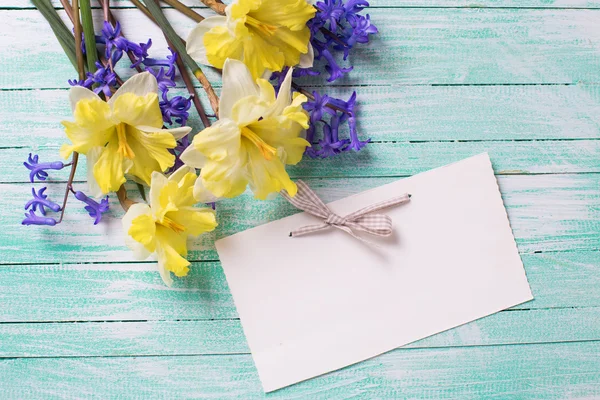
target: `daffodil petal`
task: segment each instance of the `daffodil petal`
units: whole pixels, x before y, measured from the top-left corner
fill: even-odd
[[[79,101],[84,99],[97,100],[102,101],[98,95],[92,91],[86,88],[79,86],[72,86],[69,91],[69,98],[72,110],[72,112],[75,112],[76,105]]]
[[[157,244],[156,241],[156,224],[152,215],[145,212],[131,219],[131,223],[127,232],[128,235],[137,242],[142,244],[148,252],[153,253],[156,249]]]
[[[260,78],[265,70],[266,69],[273,71],[281,71],[285,65],[286,57],[281,48],[272,44],[275,39],[272,38],[268,41],[257,35],[250,40],[244,42],[244,53],[243,62],[248,68],[251,74],[255,78]],[[277,41],[278,44],[285,45],[282,41]],[[298,60],[292,64],[295,65],[299,60],[299,52],[298,54]]]
[[[284,80],[280,86],[276,101],[274,103],[264,114],[263,117],[265,118],[269,117],[273,115],[278,115],[282,113],[285,108],[291,104],[291,86],[292,80],[293,68],[289,68]]]
[[[159,171],[161,172],[174,165],[175,156],[168,151],[176,146],[176,142],[172,134],[163,130],[159,130],[152,133],[145,132],[128,126],[128,143],[134,154],[133,165],[129,173],[139,178],[149,185],[151,181],[151,176],[154,171]]]
[[[246,165],[246,154],[244,153],[244,157],[239,157],[235,163],[207,162],[200,172],[203,186],[217,197],[233,198],[241,194],[245,191],[248,181],[245,165]]]
[[[184,137],[190,133],[192,128],[188,126],[177,127],[173,128],[164,128],[160,127],[158,128],[145,125],[139,125],[135,127],[139,130],[149,133],[162,132],[166,132],[171,133],[176,140],[178,140]]]
[[[212,209],[206,208],[192,208],[190,207],[169,213],[169,218],[178,223],[184,225],[186,229],[186,233],[193,236],[197,236],[203,233],[213,231],[217,225],[215,213]]]
[[[209,65],[210,63],[207,58],[206,53],[206,48],[204,44],[204,35],[213,28],[220,26],[226,26],[228,20],[223,16],[212,16],[205,19],[198,23],[195,28],[191,30],[186,41],[186,50],[193,59],[200,64]]]
[[[314,49],[310,42],[308,44],[308,52],[306,53],[301,54],[300,59],[298,66],[301,68],[312,68],[314,63]]]
[[[152,210],[154,215],[158,215],[160,212],[160,194],[163,189],[168,183],[168,178],[159,172],[153,172],[151,176],[151,181],[149,193],[149,197]]]
[[[195,175],[195,169],[189,166],[184,165],[171,174],[168,178],[169,181],[173,181],[180,182],[186,175],[191,173]]]
[[[279,192],[284,189],[292,196],[296,195],[297,189],[296,184],[290,179],[280,158],[274,158],[266,161],[256,147],[249,147],[248,152],[249,159],[248,168],[250,184],[257,199],[264,200],[272,193]]]
[[[206,161],[206,157],[199,151],[193,146],[188,146],[180,156],[180,160],[186,165],[199,169],[203,167]]]
[[[269,104],[262,100],[257,96],[250,96],[243,98],[236,102],[231,112],[231,118],[236,122],[238,126],[245,126],[252,122],[261,118],[269,108]]]
[[[122,154],[118,151],[118,144],[114,141],[110,141],[104,149],[98,160],[94,166],[93,174],[103,194],[106,194],[110,192],[116,192],[122,184],[126,181],[125,177],[124,158]]]
[[[159,268],[163,280],[168,286],[172,286],[173,280],[169,275],[169,271],[174,273],[177,277],[183,277],[188,274],[190,262],[178,253],[170,245],[161,243],[158,247],[157,253]]]
[[[135,258],[139,260],[145,260],[152,254],[143,244],[131,237],[129,233],[133,223],[133,220],[143,215],[150,215],[150,207],[145,204],[138,203],[132,205],[123,217],[122,222],[123,230],[125,234],[125,243],[132,251]],[[153,231],[155,228],[149,228]]]
[[[66,135],[72,144],[65,144],[61,149],[61,156],[67,158],[74,151],[85,154],[93,147],[104,146],[116,133],[109,106],[103,100],[91,98],[86,98],[78,101],[75,106],[74,115],[75,122],[66,121],[62,121]]]
[[[202,178],[198,177],[195,182],[193,193],[195,200],[200,203],[213,203],[218,201],[222,199],[222,198],[216,196],[212,193],[204,186]]]
[[[194,138],[191,145],[208,159],[214,161],[222,161],[232,163],[238,158],[241,147],[241,133],[240,129],[236,123],[230,119],[220,119],[218,122],[198,133]]]
[[[112,103],[113,113],[114,117],[120,122],[132,126],[149,126],[156,129],[161,129],[163,125],[163,121],[157,93],[148,93],[143,96],[139,96],[133,93],[123,93],[119,98]]]
[[[260,6],[255,8],[250,14],[255,18],[261,21],[265,21],[274,25],[281,25],[295,31],[304,29],[308,21],[314,17],[316,9],[305,0],[260,0]]]
[[[203,41],[205,48],[206,59],[208,60],[209,64],[217,68],[224,68],[227,58],[237,59],[241,59],[244,51],[243,42],[234,35],[232,35],[231,30],[225,26],[215,26],[203,35]],[[243,29],[243,24],[239,27]]]
[[[100,188],[93,174],[94,166],[97,162],[103,150],[103,147],[94,147],[88,151],[86,155],[87,169],[87,173],[88,193],[95,198],[99,198],[103,196],[102,190]]]
[[[263,119],[252,124],[248,127],[262,139],[271,146],[283,151],[282,161],[286,164],[295,165],[302,159],[306,147],[311,144],[302,137],[303,127],[292,119],[282,123],[282,117],[272,117]]]
[[[227,118],[231,118],[231,113],[233,108],[237,101],[248,96],[260,96],[259,90],[248,68],[240,61],[232,59],[228,59],[223,68],[223,86],[219,106],[219,115],[221,119]]]
[[[126,80],[122,86],[118,89],[108,101],[109,106],[113,106],[114,104],[120,96],[126,93],[130,93],[142,97],[150,93],[158,93],[158,85],[155,77],[148,72],[143,72],[134,75],[134,76]]]

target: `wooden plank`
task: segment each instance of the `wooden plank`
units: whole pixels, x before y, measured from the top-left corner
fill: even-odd
[[[376,141],[424,141],[562,139],[591,139],[599,137],[600,117],[600,85],[546,86],[529,86],[385,86],[356,88],[358,95],[359,132],[365,137],[370,137]],[[60,120],[72,120],[67,91],[61,90],[36,90],[32,91],[0,91],[0,147],[28,146],[32,147],[59,146],[65,141]],[[348,98],[353,89],[336,87],[324,90],[331,95]],[[196,112],[191,111],[190,125],[196,133],[202,126]],[[207,110],[208,106],[205,96],[201,96]],[[185,94],[180,89],[173,94]]]
[[[593,0],[515,0],[480,0],[475,3],[470,0],[454,0],[450,1],[442,0],[369,0],[372,9],[381,7],[392,8],[423,7],[441,7],[445,8],[452,7],[487,8],[600,8],[600,2]],[[5,0],[0,9],[19,8],[32,8],[33,4],[29,1],[25,0]],[[127,0],[111,0],[111,7],[120,8],[128,8],[132,7],[131,3]],[[182,3],[194,8],[203,9],[197,0],[182,0]],[[59,0],[51,0],[55,7],[61,8],[62,6]],[[91,2],[93,6],[100,7],[95,2]],[[165,8],[170,8],[163,4],[161,5]]]
[[[484,152],[489,153],[498,175],[515,174],[583,173],[592,172],[600,172],[600,140],[584,140],[578,141],[480,142],[467,142],[391,143],[373,143],[359,153],[347,153],[327,159],[312,159],[307,157],[298,165],[287,168],[292,178],[326,177],[408,176],[429,170],[443,164],[448,164]],[[29,182],[29,171],[23,167],[15,168],[28,158],[28,154],[32,151],[39,155],[40,159],[48,161],[59,160],[57,147],[32,149],[0,149],[0,169],[7,172],[0,176],[0,183]],[[70,170],[66,169],[52,173],[52,181],[67,181]],[[76,179],[86,181],[86,166],[83,156]]]
[[[217,262],[194,262],[188,277],[175,280],[174,289],[166,288],[158,275],[155,263],[95,264],[44,264],[0,266],[0,302],[12,306],[0,308],[0,322],[87,321],[203,320],[238,318],[221,265]],[[513,307],[520,310],[555,308],[600,307],[600,251],[575,251],[571,252],[553,252],[541,254],[523,254],[522,259],[535,300]]]
[[[0,324],[0,358],[20,357],[142,356],[159,355],[212,355],[249,353],[240,321],[236,320],[113,322],[53,323],[30,323]],[[600,340],[600,308],[580,308],[576,309],[527,310],[502,312],[410,344],[404,348],[456,347],[543,343],[594,340]]]
[[[597,205],[600,197],[600,174],[581,174],[577,175],[564,175],[500,176],[498,180],[520,252],[571,250],[590,250],[600,248],[600,209]],[[62,224],[57,227],[25,227],[20,224],[23,217],[19,210],[31,195],[30,184],[0,184],[0,188],[4,195],[0,197],[0,209],[15,211],[0,215],[0,225],[4,228],[0,233],[0,243],[4,244],[0,252],[0,264],[23,263],[35,263],[40,261],[39,255],[44,254],[44,262],[83,262],[132,261],[131,255],[124,245],[120,219],[122,213],[113,196],[111,200],[111,211],[106,215],[105,222],[94,226],[81,205],[71,200],[70,210]],[[206,259],[216,259],[213,241],[215,237],[222,237],[298,212],[280,198],[267,202],[256,201],[247,193],[241,197],[220,202],[217,206],[219,226],[215,232],[204,235],[190,242],[190,256],[191,260]],[[396,180],[398,178],[337,178],[333,179],[309,179],[305,180],[327,201],[331,201]],[[47,192],[51,198],[61,198],[64,187],[60,184],[49,184]]]
[[[597,365],[600,354],[600,341],[534,345],[492,346],[433,349],[399,349],[348,368],[310,380],[270,394],[268,398],[301,398],[320,399],[343,398],[430,398],[441,399],[498,397],[535,399],[594,398],[600,396],[600,370]],[[0,360],[0,374],[3,378],[3,394],[9,398],[111,398],[131,394],[141,398],[207,398],[211,397],[244,399],[265,398],[252,361],[249,355],[211,356],[119,357],[10,359]]]
[[[598,56],[600,52],[600,30],[595,29],[600,10],[526,9],[490,9],[452,8],[444,9],[410,8],[393,14],[385,9],[372,9],[371,16],[382,32],[369,46],[358,47],[352,57],[356,72],[349,77],[336,81],[337,85],[410,84],[490,84],[599,82]],[[3,12],[8,23],[0,26],[0,41],[5,44],[0,65],[0,88],[52,88],[67,87],[67,80],[75,76],[73,68],[68,62],[47,24],[36,10],[8,10]],[[123,30],[130,40],[145,42],[151,36],[155,55],[167,54],[166,45],[159,31],[138,10],[123,9],[114,11],[119,19],[127,21]],[[166,14],[180,34],[186,36],[194,22],[172,10],[166,10]],[[209,69],[206,74],[212,82],[219,81],[219,75]],[[314,83],[323,84],[323,78],[304,80],[308,84]],[[125,76],[132,71],[124,65],[119,71]],[[96,19],[100,24],[101,12],[97,9]],[[37,39],[34,47],[30,40],[31,36]],[[22,78],[26,70],[27,79]]]

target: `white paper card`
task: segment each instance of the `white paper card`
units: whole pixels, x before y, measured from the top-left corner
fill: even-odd
[[[264,390],[268,392],[372,357],[395,348],[533,299],[488,155],[482,154],[459,162],[410,177],[330,203],[332,211],[343,216],[368,205],[408,192],[413,196],[410,203],[379,211],[392,217],[395,232],[388,238],[367,237],[380,247],[371,247],[337,229],[294,238],[288,237],[290,230],[321,221],[304,212],[218,240],[216,245]]]

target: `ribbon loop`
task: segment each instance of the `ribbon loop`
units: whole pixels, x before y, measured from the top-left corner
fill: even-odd
[[[296,195],[292,198],[285,190],[281,191],[281,195],[289,202],[297,208],[322,219],[324,223],[305,226],[290,232],[290,236],[299,236],[316,232],[333,227],[337,228],[364,242],[369,243],[361,237],[356,235],[353,231],[360,231],[368,233],[375,236],[386,237],[391,235],[393,230],[392,225],[392,219],[388,216],[384,214],[370,214],[374,212],[389,207],[406,203],[410,200],[410,195],[406,194],[362,208],[344,217],[342,217],[332,212],[314,192],[300,179],[297,183],[298,190]]]

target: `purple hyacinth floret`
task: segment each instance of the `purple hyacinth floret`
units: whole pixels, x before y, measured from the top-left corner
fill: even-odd
[[[89,214],[90,217],[94,218],[94,225],[98,224],[101,220],[102,214],[107,212],[109,209],[108,196],[102,199],[99,203],[93,199],[90,198],[80,191],[74,193],[76,199],[86,204],[85,209]]]
[[[38,208],[42,215],[46,216],[46,208],[48,208],[55,212],[62,210],[60,206],[49,199],[47,195],[44,193],[47,189],[47,187],[42,187],[36,194],[35,188],[32,188],[32,192],[33,198],[27,202],[25,206],[25,210],[31,209],[35,212]]]
[[[30,209],[29,213],[25,213],[25,218],[22,222],[22,225],[42,225],[53,226],[57,224],[57,222],[55,219],[48,217],[43,217],[36,215],[34,211]]]
[[[162,96],[162,101],[159,102],[160,108],[163,116],[163,120],[167,125],[172,125],[174,118],[176,124],[185,125],[189,117],[189,110],[191,106],[191,98],[188,98],[180,96],[175,96],[169,99],[166,91],[163,91]]]
[[[372,24],[369,15],[364,16],[360,15],[353,15],[347,19],[350,25],[346,32],[346,42],[350,48],[354,46],[357,43],[365,44],[369,42],[369,35],[375,34],[379,33],[377,27]]]
[[[143,60],[143,64],[148,67],[149,66],[159,66],[168,67],[170,70],[175,65],[178,56],[176,52],[169,48],[171,55],[166,57],[165,59],[157,59],[148,57]]]
[[[72,79],[74,80],[69,79],[68,82],[70,86],[79,86],[84,87],[88,89],[91,89],[91,82],[89,82],[86,80],[82,80]]]
[[[325,68],[329,75],[328,81],[332,82],[342,77],[353,69],[350,67],[341,67],[336,60],[334,53],[338,51],[343,52],[343,59],[346,60],[351,49],[358,43],[368,43],[369,35],[378,33],[377,28],[372,24],[369,16],[358,15],[370,4],[365,0],[349,0],[344,3],[342,0],[324,0],[316,3],[317,13],[307,24],[311,33],[311,43],[315,51],[315,60],[325,62]]]
[[[159,90],[163,92],[168,91],[170,87],[175,87],[175,81],[174,83],[175,75],[175,67],[171,68],[165,71],[165,67],[161,67],[157,70],[151,68],[147,68],[147,71],[151,73],[156,78]]]
[[[101,91],[106,96],[111,96],[111,87],[115,87],[117,83],[116,80],[116,74],[109,69],[104,67],[101,63],[97,62],[96,63],[97,70],[93,74],[89,72],[87,74],[87,78],[85,82],[86,87],[91,87],[94,85],[98,85],[92,90],[98,95]]]
[[[332,99],[327,95],[320,95],[318,92],[314,91],[312,93],[315,100],[310,100],[304,103],[304,109],[309,112],[311,122],[314,123],[321,120],[325,112],[333,116],[336,114],[335,110],[327,106],[328,102]]]
[[[361,141],[358,136],[355,111],[356,101],[356,91],[347,101],[313,92],[314,100],[309,101],[304,104],[304,109],[309,112],[310,118],[310,122],[306,137],[309,142],[313,143],[317,142],[317,146],[310,147],[306,149],[306,154],[310,157],[316,158],[317,157],[323,158],[330,157],[345,151],[359,151],[371,140]],[[349,132],[349,139],[340,139],[339,134],[339,129],[342,124],[347,124]],[[322,127],[322,138],[318,139],[316,136],[318,127]],[[324,118],[327,114],[330,117],[328,121]]]
[[[119,21],[113,26],[109,21],[104,21],[102,30],[101,35],[97,40],[105,45],[105,54],[106,58],[111,58],[113,51],[122,53],[118,58],[120,59],[123,51],[128,51],[128,41],[121,34],[121,27]]]
[[[29,177],[31,182],[33,183],[35,178],[41,181],[45,181],[48,176],[47,170],[58,170],[63,169],[65,165],[61,161],[57,161],[44,163],[39,163],[39,156],[29,153],[28,161],[23,163],[26,168],[30,171]]]
[[[152,40],[148,38],[148,42],[144,44],[144,43],[137,44],[128,41],[128,49],[133,53],[135,61],[131,64],[130,68],[137,68],[141,64],[146,62],[148,58],[148,51],[152,44]]]

